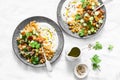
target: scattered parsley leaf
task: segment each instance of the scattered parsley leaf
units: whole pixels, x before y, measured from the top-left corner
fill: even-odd
[[[113,50],[114,46],[113,48],[113,45],[109,45],[108,50],[111,50],[109,51]]]
[[[101,60],[98,55],[95,54],[91,59],[92,64],[93,68],[93,70],[96,70],[100,68],[99,62],[100,64]]]
[[[102,49],[102,44],[98,42],[96,42],[96,43],[93,47],[93,49],[98,50]]]

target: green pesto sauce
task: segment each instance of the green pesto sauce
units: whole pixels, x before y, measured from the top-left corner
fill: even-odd
[[[81,52],[79,48],[77,47],[73,47],[69,53],[68,56],[77,57],[79,56]]]

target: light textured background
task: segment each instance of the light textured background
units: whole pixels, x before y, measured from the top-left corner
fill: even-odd
[[[32,16],[44,16],[50,18],[56,22],[57,24],[57,20],[56,13],[58,4],[60,0],[0,0],[0,80],[76,80],[75,76],[73,74],[73,69],[76,63],[71,63],[67,61],[66,62],[65,55],[66,49],[71,47],[73,46],[77,46],[81,48],[89,44],[90,43],[95,43],[96,41],[100,41],[104,46],[103,50],[99,51],[89,50],[91,51],[86,50],[82,51],[82,53],[80,63],[84,63],[88,64],[90,68],[90,72],[88,76],[89,77],[84,80],[120,80],[119,76],[120,76],[120,28],[120,4],[120,0],[113,0],[110,4],[106,5],[107,13],[107,18],[106,23],[100,34],[92,38],[81,40],[83,39],[76,39],[71,37],[65,33],[63,31],[64,35],[65,41],[64,49],[61,56],[53,66],[53,72],[51,73],[47,73],[45,68],[35,69],[27,66],[20,62],[16,57],[12,49],[12,36],[15,29],[18,24],[25,19]],[[101,66],[101,72],[96,72],[92,71],[90,64],[90,57],[94,54],[98,54],[101,58],[102,59]],[[114,49],[110,53],[107,49],[109,43],[114,45]]]

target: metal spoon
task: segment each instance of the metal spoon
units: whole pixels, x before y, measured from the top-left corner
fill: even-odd
[[[105,0],[102,4],[93,10],[94,12],[103,6],[107,4],[113,0]]]
[[[47,70],[47,71],[52,72],[52,67],[49,61],[47,59],[43,48],[42,46],[42,51],[46,62],[45,62]]]

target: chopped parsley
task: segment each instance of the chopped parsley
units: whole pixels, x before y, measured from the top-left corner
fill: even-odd
[[[35,65],[39,63],[39,58],[35,56],[32,56],[31,58],[31,62]]]
[[[79,36],[82,37],[83,37],[85,32],[83,28],[79,33]]]
[[[75,20],[79,20],[81,18],[80,14],[76,14],[75,16]]]
[[[33,48],[39,49],[41,46],[41,44],[36,41],[32,41],[29,43],[29,47],[30,46]]]
[[[82,4],[82,8],[86,8],[89,3],[87,0],[81,0]]]

